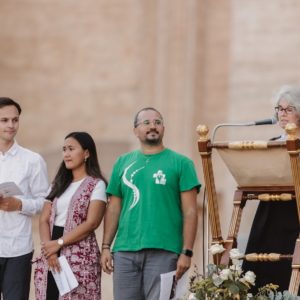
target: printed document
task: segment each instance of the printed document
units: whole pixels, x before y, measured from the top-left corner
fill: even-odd
[[[0,184],[0,195],[2,195],[5,199],[5,197],[9,197],[17,195],[23,195],[23,194],[19,187],[13,182],[5,182]]]
[[[60,294],[60,296],[62,296],[69,292],[78,286],[78,283],[76,278],[65,256],[61,256],[58,258],[61,269],[61,270],[58,274],[58,272],[51,271],[52,273],[57,286]]]
[[[160,275],[161,279],[160,296],[159,300],[178,300],[183,298],[188,291],[188,271],[184,273],[182,277],[177,281],[176,282],[175,277],[176,271],[171,271],[173,272],[165,273]]]

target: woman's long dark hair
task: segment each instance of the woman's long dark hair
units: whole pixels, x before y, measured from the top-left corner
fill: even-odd
[[[85,132],[73,132],[68,134],[65,138],[66,139],[71,137],[75,139],[81,146],[85,150],[89,150],[89,156],[85,162],[86,166],[86,171],[88,175],[92,177],[102,179],[107,185],[107,181],[102,174],[98,160],[95,142],[89,134]],[[49,194],[46,198],[52,200],[57,197],[61,196],[72,182],[73,178],[72,170],[67,169],[65,165],[64,160],[60,165],[57,173],[54,179],[52,184],[52,188]]]

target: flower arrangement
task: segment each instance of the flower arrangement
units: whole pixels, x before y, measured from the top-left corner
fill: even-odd
[[[271,300],[289,300],[300,299],[300,297],[291,295],[286,291],[282,293],[276,290],[280,287],[271,283],[258,289],[258,292],[255,296],[249,293],[250,288],[255,285],[256,275],[251,271],[247,271],[245,275],[241,267],[241,260],[244,256],[237,248],[230,250],[230,257],[232,265],[228,266],[216,264],[209,264],[207,267],[208,270],[206,278],[200,274],[195,266],[195,274],[190,279],[190,293],[187,299],[190,300]],[[225,250],[221,244],[215,244],[209,249],[212,255],[220,254]]]

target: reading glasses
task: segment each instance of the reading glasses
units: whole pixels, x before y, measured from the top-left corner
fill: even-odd
[[[288,106],[285,108],[284,108],[281,106],[277,106],[274,108],[276,113],[281,113],[285,112],[287,114],[292,114],[296,111],[296,107],[292,106]]]

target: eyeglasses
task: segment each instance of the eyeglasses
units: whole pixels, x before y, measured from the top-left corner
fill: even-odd
[[[283,108],[282,106],[278,106],[274,108],[276,113],[281,113],[285,112],[287,114],[293,114],[295,112],[296,108],[297,107],[291,106],[287,106],[289,107]]]
[[[137,126],[141,125],[144,126],[150,126],[148,125],[153,124],[155,126],[162,126],[163,124],[163,120],[160,119],[156,119],[152,121],[148,120],[145,120],[141,122],[137,123],[136,127]]]

